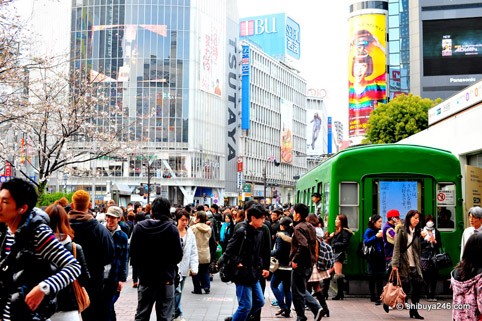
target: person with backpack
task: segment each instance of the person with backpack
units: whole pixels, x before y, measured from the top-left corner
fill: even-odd
[[[318,262],[320,258],[320,251],[327,251],[326,243],[323,242],[323,238],[324,234],[318,215],[314,214],[309,214],[306,220],[310,223],[315,227],[317,241],[316,248],[316,262],[309,280],[307,282],[308,287],[312,290],[313,294],[312,294],[318,301],[323,309],[322,316],[326,316],[329,317],[329,311],[325,296],[322,291],[321,283],[322,281],[331,277],[330,273],[330,269],[333,267],[333,262],[329,269],[325,267],[321,269],[318,268]],[[328,255],[323,252],[322,255],[324,256]],[[324,246],[320,243],[322,242],[326,245]],[[331,255],[333,256],[333,252]]]
[[[278,316],[282,316],[288,318],[290,317],[290,313],[292,301],[291,284],[291,274],[292,270],[289,257],[291,245],[291,238],[293,231],[292,223],[293,223],[292,219],[288,217],[285,217],[280,220],[279,225],[280,232],[277,233],[274,249],[271,252],[271,256],[277,259],[279,263],[279,268],[273,273],[270,284],[271,289],[278,303],[280,310],[275,314]],[[282,285],[282,292],[279,285]]]
[[[251,313],[253,315],[265,305],[264,296],[261,288],[260,281],[261,276],[265,278],[269,275],[269,261],[265,262],[262,258],[263,236],[261,229],[264,223],[266,212],[260,205],[253,205],[247,209],[247,221],[242,223],[240,227],[236,229],[234,234],[228,244],[225,254],[235,265],[233,280],[236,286],[236,292],[238,303],[238,307],[232,317],[225,318],[225,321],[246,321]]]
[[[297,316],[297,321],[306,321],[305,310],[305,303],[313,314],[315,321],[319,321],[322,317],[323,309],[318,302],[306,289],[306,284],[312,274],[313,267],[316,263],[317,254],[316,249],[317,240],[314,226],[306,221],[309,211],[308,207],[304,204],[299,203],[294,206],[294,212],[293,216],[295,223],[294,232],[291,245],[290,258],[292,269],[292,285],[293,301]]]
[[[34,208],[37,202],[38,196],[34,186],[25,180],[15,178],[3,183],[0,187],[0,242],[1,246],[0,253],[0,319],[7,321],[11,320],[36,321],[48,320],[56,310],[56,294],[74,281],[81,274],[81,267],[79,263],[73,256],[57,239],[48,225],[46,213],[39,215]],[[57,267],[54,271],[52,265]]]

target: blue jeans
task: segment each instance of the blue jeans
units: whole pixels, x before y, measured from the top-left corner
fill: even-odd
[[[244,285],[236,284],[236,294],[238,302],[238,307],[235,313],[233,314],[232,321],[246,321],[251,311],[254,315],[254,313],[261,309],[264,305],[264,297],[259,281],[252,285]]]
[[[271,289],[275,297],[278,302],[280,309],[285,309],[290,310],[292,301],[291,286],[291,270],[282,270],[278,269],[272,276],[270,284]]]
[[[107,321],[116,321],[116,315],[114,306],[120,295],[120,292],[116,291],[112,294],[110,296],[106,297],[107,303]]]
[[[182,316],[181,301],[182,293],[184,286],[185,281],[187,277],[183,275],[182,279],[179,284],[175,289],[175,300],[174,305],[175,303],[174,312],[174,318],[177,318],[178,316]]]
[[[292,288],[293,302],[297,315],[297,321],[306,321],[307,319],[305,315],[305,303],[311,311],[315,316],[321,307],[317,300],[306,290],[306,285],[307,281],[310,277],[312,272],[312,268],[307,268],[299,267],[292,270]]]
[[[174,284],[166,284],[146,286],[141,283],[138,288],[138,303],[135,317],[135,321],[149,321],[152,308],[155,303],[157,321],[171,321],[174,308]]]

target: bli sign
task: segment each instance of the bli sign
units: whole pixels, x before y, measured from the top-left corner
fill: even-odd
[[[272,17],[259,18],[251,20],[243,21],[240,24],[240,37],[249,36],[275,33],[277,32],[276,23],[276,16],[270,16]]]

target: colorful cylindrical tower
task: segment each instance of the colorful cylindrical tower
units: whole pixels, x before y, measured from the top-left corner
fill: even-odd
[[[349,136],[354,142],[359,143],[365,134],[367,124],[370,113],[376,108],[379,103],[385,103],[387,96],[386,68],[387,64],[387,59],[386,46],[388,1],[363,1],[351,4],[350,9],[349,28],[350,32],[349,41],[349,69],[348,81],[349,87]]]

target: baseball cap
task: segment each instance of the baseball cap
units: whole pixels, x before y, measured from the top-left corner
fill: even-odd
[[[107,211],[106,215],[115,217],[120,218],[122,216],[123,212],[121,208],[117,206],[110,206]]]

